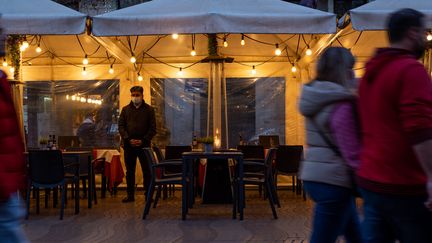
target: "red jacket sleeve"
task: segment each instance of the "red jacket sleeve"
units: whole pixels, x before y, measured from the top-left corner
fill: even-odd
[[[432,85],[430,77],[421,63],[416,63],[407,67],[402,71],[401,84],[401,92],[399,98],[399,104],[400,120],[405,131],[412,144],[420,143],[427,140],[432,139]]]

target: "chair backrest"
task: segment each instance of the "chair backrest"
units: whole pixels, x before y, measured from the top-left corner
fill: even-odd
[[[287,173],[297,173],[299,169],[300,163],[303,157],[303,146],[301,145],[280,145],[277,150],[276,153],[276,168],[278,172]]]
[[[240,150],[243,154],[243,158],[246,159],[264,159],[265,157],[265,155],[264,146],[260,145],[238,145],[236,150]]]
[[[260,135],[259,138],[259,145],[265,146],[264,147],[265,149],[272,148],[277,148],[275,147],[279,146],[279,135]]]
[[[156,157],[158,162],[160,162],[164,160],[164,157],[161,150],[158,146],[154,146],[152,147],[154,154],[155,152]]]
[[[157,164],[156,161],[156,159],[152,149],[148,147],[144,148],[143,147],[144,152],[144,156],[145,156],[148,162],[148,168],[147,168],[151,173],[152,178],[156,178],[157,174],[156,175],[156,171],[153,165]]]
[[[29,154],[29,178],[34,182],[41,184],[56,184],[61,182],[64,178],[64,166],[63,161],[62,154],[60,150],[30,150],[28,156]]]
[[[192,151],[192,147],[190,146],[176,146],[170,145],[165,147],[165,158],[166,160],[177,159],[181,159],[182,157],[182,153],[184,152],[188,152]]]

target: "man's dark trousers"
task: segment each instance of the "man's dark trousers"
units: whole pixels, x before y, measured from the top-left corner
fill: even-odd
[[[144,154],[143,148],[139,147],[139,148],[126,147],[126,145],[124,149],[124,154],[126,169],[127,190],[128,196],[134,198],[135,184],[136,158],[138,158],[140,162],[144,179],[144,184],[145,196],[147,196],[147,192],[151,181],[150,162],[146,158]]]

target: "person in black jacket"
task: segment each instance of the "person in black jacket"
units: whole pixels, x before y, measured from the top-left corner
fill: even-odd
[[[79,127],[77,131],[77,135],[79,138],[82,147],[90,147],[95,146],[96,137],[95,128],[96,128],[94,120],[94,114],[92,113],[88,113],[85,118]]]
[[[151,140],[156,133],[155,111],[152,107],[144,102],[143,97],[143,87],[139,86],[135,86],[130,89],[131,95],[131,101],[127,106],[123,107],[120,116],[118,125],[120,134],[122,139],[122,143],[124,150],[124,159],[126,167],[127,195],[121,202],[134,202],[136,160],[138,156],[144,177],[144,187],[146,194],[151,180],[151,174],[149,170],[149,163],[146,159],[142,148],[151,146]]]

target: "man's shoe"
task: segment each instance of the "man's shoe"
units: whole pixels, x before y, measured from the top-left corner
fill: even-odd
[[[122,201],[123,203],[134,202],[134,200],[135,202],[134,197],[126,196],[128,197],[125,197]]]

